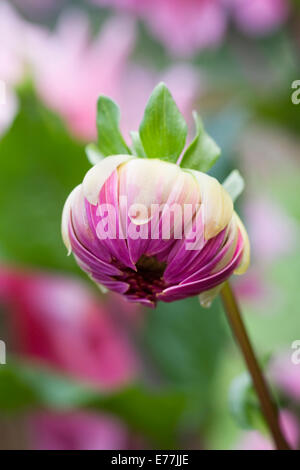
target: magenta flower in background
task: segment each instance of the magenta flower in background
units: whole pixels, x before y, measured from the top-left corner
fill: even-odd
[[[26,34],[25,31],[25,24],[10,5],[4,1],[0,3],[0,94],[0,136],[3,134],[12,122],[18,109],[18,101],[13,88],[17,83],[21,81],[24,75],[24,54]]]
[[[247,221],[247,225],[251,240],[253,249],[253,256],[263,263],[270,262],[294,250],[297,244],[299,236],[299,227],[296,221],[289,217],[279,204],[265,197],[256,197],[249,200],[245,206],[245,217]]]
[[[7,85],[13,85],[21,81],[25,73],[24,72],[26,49],[27,44],[26,43],[29,26],[17,13],[14,8],[10,6],[7,2],[4,1],[0,3],[0,79],[5,81]]]
[[[126,427],[121,421],[116,418],[104,414],[98,415],[86,412],[79,412],[51,413],[39,413],[32,416],[29,420],[29,434],[35,450],[122,450],[131,448],[130,436]]]
[[[281,411],[280,416],[281,425],[287,440],[293,449],[298,448],[300,437],[300,427],[299,414],[296,413],[299,406],[300,398],[300,373],[299,364],[294,364],[292,360],[293,348],[289,351],[284,351],[277,354],[272,360],[268,368],[268,373],[279,392],[284,394],[286,405]],[[272,443],[268,437],[263,435],[257,431],[246,432],[239,445],[238,448],[246,450],[270,450],[274,449]]]
[[[105,6],[113,6],[121,9],[125,9],[140,16],[146,23],[151,32],[166,46],[171,53],[177,56],[187,56],[199,50],[209,47],[213,47],[219,44],[222,40],[226,29],[227,15],[220,0],[143,0],[114,0],[111,2],[107,0],[93,0],[93,2]]]
[[[112,7],[127,11],[141,18],[155,37],[160,40],[171,53],[177,56],[187,56],[207,48],[218,46],[224,38],[229,18],[232,16],[239,29],[250,35],[261,35],[268,34],[279,27],[286,21],[289,11],[289,0],[283,0],[166,0],[91,0],[102,6]]]
[[[297,448],[300,436],[300,427],[296,417],[288,410],[282,410],[280,413],[280,419],[281,427],[286,438],[290,446],[295,449]],[[274,446],[271,441],[268,437],[263,435],[257,431],[250,431],[249,433],[248,431],[239,444],[237,448],[240,450],[275,450]]]
[[[247,34],[255,36],[268,34],[270,33],[279,27],[286,21],[289,11],[289,6],[290,4],[288,0],[253,0],[249,1],[239,0],[225,0],[223,1],[232,8],[232,14],[236,23],[240,30],[241,30]]]
[[[39,273],[31,274],[1,267],[0,274],[0,301],[6,305],[9,311],[8,321],[13,332],[13,341],[18,352],[24,357],[37,360],[54,367],[81,380],[92,383],[102,389],[110,389],[125,384],[137,374],[137,362],[136,355],[120,325],[115,323],[113,311],[109,311],[105,305],[99,302],[82,283],[63,277],[57,277]],[[123,422],[110,415],[79,411],[57,412],[33,412],[27,420],[29,444],[30,448],[51,450],[128,449],[133,445],[133,437]],[[129,306],[119,301],[117,311],[122,315],[123,311],[128,314]],[[113,299],[115,308],[117,300]]]
[[[68,11],[60,20],[56,30],[52,32],[44,30],[36,37],[35,42],[39,47],[33,48],[32,59],[35,84],[41,97],[48,105],[62,116],[72,131],[78,136],[84,139],[93,139],[96,134],[96,102],[100,93],[110,96],[121,104],[122,108],[128,113],[126,122],[121,122],[121,127],[126,133],[137,126],[141,118],[147,98],[158,78],[157,73],[153,70],[130,64],[129,57],[134,47],[136,38],[134,21],[124,18],[114,18],[107,21],[93,41],[90,36],[88,18],[82,13]],[[165,80],[178,100],[178,104],[184,114],[190,115],[197,93],[201,88],[202,82],[192,66],[182,65],[177,65],[162,73],[159,78]]]
[[[106,158],[89,170],[82,184],[75,188],[68,198],[63,212],[62,227],[63,238],[68,250],[73,252],[78,263],[96,283],[123,295],[129,300],[154,306],[158,300],[169,302],[201,293],[203,304],[209,303],[219,287],[234,271],[240,273],[246,271],[249,261],[249,243],[245,229],[233,209],[232,199],[216,179],[197,171],[185,171],[177,165],[154,159],[141,159],[126,155],[116,155]],[[185,205],[191,208],[185,234],[178,240],[175,230],[182,227],[183,219],[180,210],[173,218],[174,226],[166,238],[164,232],[164,223],[169,220],[169,210],[173,204],[182,209]],[[111,219],[103,216],[107,206],[113,208],[116,216]],[[146,212],[137,210],[136,214],[130,214],[130,207],[144,205]],[[152,205],[166,208],[150,214]]]
[[[95,40],[91,42],[88,19],[84,15],[78,12],[67,12],[60,20],[55,32],[42,31],[38,40],[38,47],[33,56],[33,67],[36,86],[42,97],[48,105],[61,114],[75,133],[82,137],[89,138],[94,137],[96,132],[95,125],[96,113],[95,104],[98,94],[104,92],[114,96],[119,94],[127,60],[134,43],[134,26],[131,21],[117,18],[109,21]]]
[[[268,307],[264,310],[269,310],[268,304],[274,302],[274,298],[278,295],[278,287],[266,281],[264,271],[266,267],[271,265],[275,261],[288,254],[293,252],[297,246],[299,237],[299,226],[296,220],[294,220],[284,211],[276,201],[270,200],[267,196],[251,194],[244,207],[244,211],[247,228],[251,241],[253,263],[251,268],[245,276],[236,280],[236,287],[240,297],[248,301],[259,302],[261,306],[265,300]]]
[[[290,351],[281,353],[281,354],[274,358],[270,366],[270,373],[271,377],[285,395],[289,397],[293,400],[299,403],[300,401],[300,364],[296,364],[292,362],[292,358],[293,350],[291,349]]]
[[[16,347],[21,354],[37,359],[58,368],[66,373],[104,387],[116,386],[129,381],[136,374],[137,368],[136,355],[122,329],[116,327],[113,317],[103,304],[91,295],[90,291],[81,282],[63,277],[50,276],[43,274],[30,274],[2,268],[0,272],[0,299],[6,302],[11,311],[11,320],[14,326]],[[123,311],[124,307],[119,301],[119,309]]]

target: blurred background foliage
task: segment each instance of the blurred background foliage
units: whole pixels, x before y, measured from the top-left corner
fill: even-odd
[[[292,341],[300,338],[299,291],[300,258],[299,235],[299,148],[300,106],[292,103],[292,81],[299,79],[300,13],[298,2],[265,2],[271,6],[253,11],[248,23],[239,23],[233,13],[226,13],[227,26],[211,44],[199,45],[196,38],[176,54],[176,36],[186,34],[191,25],[174,18],[167,41],[151,27],[146,14],[135,10],[135,1],[118,2],[67,0],[40,2],[15,0],[4,4],[15,9],[0,8],[0,26],[10,19],[10,27],[33,29],[21,47],[0,27],[0,77],[16,104],[12,114],[9,103],[1,104],[0,170],[0,301],[0,338],[7,343],[7,365],[0,365],[0,434],[3,448],[200,448],[217,449],[244,446],[252,431],[241,430],[229,412],[228,397],[231,381],[245,369],[217,299],[209,310],[201,308],[197,298],[159,306],[153,311],[128,306],[113,296],[103,297],[79,270],[72,257],[67,257],[60,235],[60,221],[63,204],[71,189],[81,181],[89,166],[85,153],[85,144],[93,139],[93,130],[84,126],[91,119],[89,106],[85,109],[85,95],[93,104],[94,94],[113,94],[120,102],[125,133],[127,129],[126,113],[137,129],[140,113],[155,82],[165,78],[188,122],[195,108],[202,116],[208,130],[222,149],[222,157],[211,172],[222,181],[233,168],[238,167],[246,179],[247,188],[237,207],[244,217],[252,242],[252,264],[248,274],[235,282],[251,337],[261,358],[270,354],[276,358],[291,350]],[[70,344],[67,330],[73,331],[79,314],[70,300],[47,287],[56,278],[61,286],[67,278],[75,286],[64,290],[81,305],[80,295],[83,288],[82,324]],[[81,52],[76,50],[77,37],[81,40],[83,26],[78,19],[59,33],[58,23],[71,14],[71,7],[87,16],[91,38]],[[272,380],[282,404],[290,410],[295,410],[295,393],[300,403],[300,369],[289,362],[295,391],[287,402],[282,399],[287,393],[279,378]],[[98,310],[101,317],[109,317],[110,327],[99,325],[99,336],[91,325],[86,326],[86,311]],[[135,359],[122,378],[111,384],[109,375],[126,369],[122,356],[128,347]],[[17,58],[25,69],[16,77],[8,71]],[[157,29],[163,28],[163,14],[153,1]],[[110,21],[121,16],[134,22],[134,34],[131,25],[114,24]],[[256,446],[264,446],[268,438],[256,435]],[[96,364],[93,378],[87,374],[92,362]],[[107,342],[112,342],[110,354],[102,351]],[[119,50],[123,42],[129,42],[126,51]],[[44,35],[44,31],[51,31],[52,42]],[[210,32],[218,27],[211,18]],[[240,0],[232,0],[221,4],[238,4]],[[93,41],[98,45],[89,57]],[[115,329],[123,338],[114,339]],[[120,341],[120,349],[116,350],[114,341]],[[197,1],[188,0],[185,9]],[[43,282],[42,295],[39,284],[41,278]],[[106,38],[100,35],[106,27]]]

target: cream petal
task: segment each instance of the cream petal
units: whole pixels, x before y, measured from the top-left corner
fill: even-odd
[[[96,205],[98,201],[99,192],[106,181],[116,168],[117,168],[122,164],[133,158],[131,155],[114,155],[105,158],[102,160],[89,170],[85,176],[82,184],[83,188],[83,193],[86,198],[92,205]]]
[[[138,225],[144,224],[150,221],[153,214],[151,210],[151,205],[162,205],[170,202],[170,196],[173,192],[174,203],[189,202],[191,188],[198,189],[194,182],[193,178],[187,173],[183,172],[180,166],[157,159],[135,159],[119,169],[120,187],[120,195],[127,195],[128,201],[128,207],[135,205],[140,205],[147,209],[142,211],[133,218],[131,218],[132,222]]]
[[[204,231],[205,239],[208,240],[214,237],[228,225],[232,217],[233,211],[233,203],[228,193],[216,179],[204,173],[193,170],[188,170],[188,172],[192,173],[199,185],[201,196],[201,201],[203,205]]]
[[[200,304],[203,308],[208,308],[211,306],[212,302],[215,298],[220,292],[223,287],[224,283],[223,283],[211,289],[203,292],[198,296]]]
[[[238,267],[234,272],[234,274],[239,274],[237,275],[243,274],[246,272],[249,266],[250,262],[250,244],[247,232],[242,222],[237,214],[235,212],[235,216],[237,220],[237,224],[242,236],[244,244],[243,251],[243,253],[241,261]]]
[[[72,251],[71,243],[69,237],[69,228],[68,230],[69,225],[70,213],[72,205],[75,200],[81,189],[81,185],[77,185],[71,192],[65,202],[62,214],[61,228],[62,238],[65,245],[68,251],[68,255],[70,255]]]

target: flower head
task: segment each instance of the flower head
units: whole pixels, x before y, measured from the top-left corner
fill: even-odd
[[[233,210],[233,202],[227,190],[214,178],[194,168],[207,168],[216,159],[219,149],[196,119],[197,135],[184,154],[180,156],[185,140],[186,130],[184,121],[165,86],[161,84],[154,91],[148,103],[139,133],[132,133],[137,154],[144,157],[133,155],[122,139],[116,124],[111,125],[117,114],[115,106],[110,100],[100,98],[99,107],[108,120],[104,121],[98,116],[100,151],[108,153],[111,147],[124,149],[124,154],[108,155],[89,170],[82,183],[73,190],[65,204],[62,221],[62,235],[68,250],[73,252],[78,263],[96,283],[124,295],[128,300],[140,302],[153,307],[158,300],[168,302],[199,294],[204,304],[208,304],[226,279],[234,272],[241,273],[246,270],[249,259],[249,244],[246,232],[239,218]]]

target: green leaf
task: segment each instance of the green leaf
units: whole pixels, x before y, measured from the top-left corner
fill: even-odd
[[[98,100],[97,124],[98,132],[98,146],[101,153],[105,156],[120,154],[129,154],[131,153],[122,136],[119,128],[120,116],[120,112],[119,108],[115,102],[109,98],[101,95]]]
[[[207,172],[215,163],[220,156],[221,152],[220,148],[210,136],[205,132],[202,121],[198,114],[194,111],[193,115],[195,122],[196,130],[196,134],[194,139],[186,150],[182,159],[180,166],[184,168],[188,168],[203,172]]]
[[[236,200],[244,190],[245,184],[244,180],[239,171],[235,169],[228,176],[224,181],[223,183],[223,187],[224,187],[231,197],[232,201],[235,202]]]
[[[146,154],[147,158],[156,158],[175,163],[183,149],[185,144],[187,133],[187,126],[185,121],[173,99],[168,89],[164,83],[160,83],[153,91],[147,104],[142,122],[139,129],[140,138]]]
[[[61,216],[64,203],[71,190],[81,182],[89,167],[85,157],[83,145],[71,138],[60,119],[41,104],[29,89],[20,95],[20,109],[13,124],[9,130],[0,140],[0,157],[1,161],[0,182],[0,211],[1,215],[0,236],[0,249],[2,260],[20,265],[25,265],[69,271],[80,273],[79,269],[71,258],[66,256],[66,250],[62,242],[60,231]]]
[[[229,393],[229,408],[232,416],[239,426],[244,429],[257,429],[263,432],[266,430],[266,426],[255,391],[253,387],[251,379],[248,373],[243,373],[234,379],[231,385]]]
[[[156,445],[168,448],[176,445],[176,433],[181,421],[185,400],[182,393],[165,390],[150,390],[139,384],[133,384],[111,392],[83,384],[59,374],[53,370],[33,363],[13,361],[10,357],[6,365],[0,368],[0,412],[24,412],[34,409],[43,409],[60,411],[74,409],[86,409],[101,413],[106,412],[114,414],[124,420],[133,431],[141,433]]]
[[[145,150],[144,150],[140,137],[139,132],[134,131],[130,132],[130,133],[132,140],[132,144],[133,152],[136,156],[144,158],[146,158]]]
[[[101,161],[104,157],[104,156],[99,150],[99,149],[96,144],[92,143],[91,143],[86,146],[85,150],[87,157],[88,161],[92,164],[90,165],[95,165]]]

